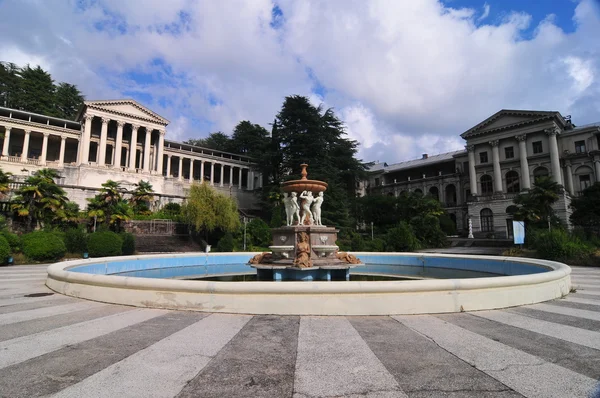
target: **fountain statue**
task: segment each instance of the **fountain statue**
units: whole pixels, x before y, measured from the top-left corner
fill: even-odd
[[[289,181],[282,183],[282,189],[284,193],[283,203],[286,214],[286,227],[272,228],[273,244],[270,248],[272,253],[265,252],[254,256],[249,262],[257,271],[258,280],[304,280],[308,281],[317,280],[349,280],[349,269],[361,264],[360,260],[351,254],[339,252],[339,248],[336,244],[338,229],[322,225],[321,216],[321,207],[325,199],[324,192],[329,185],[322,181],[307,179],[307,164],[302,164],[301,179]]]

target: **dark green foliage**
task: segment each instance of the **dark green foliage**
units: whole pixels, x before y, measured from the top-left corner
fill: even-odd
[[[541,177],[535,180],[533,188],[526,192],[520,194],[515,197],[514,202],[520,209],[514,215],[516,220],[525,220],[527,228],[542,225],[547,225],[548,220],[556,218],[552,206],[558,199],[563,187],[548,177]]]
[[[413,251],[419,249],[420,247],[419,241],[415,235],[411,226],[405,222],[401,222],[395,227],[390,229],[384,237],[386,251],[397,252]]]
[[[37,231],[26,234],[22,236],[22,251],[30,260],[39,261],[55,261],[63,257],[66,252],[66,247],[61,237],[57,233],[42,231]]]
[[[375,252],[384,252],[386,248],[386,241],[380,238],[374,238],[373,240],[369,239],[365,240],[364,243],[364,251]]]
[[[10,257],[11,253],[11,248],[9,244],[3,235],[0,235],[0,264],[5,264],[7,263],[7,259]]]
[[[594,248],[589,245],[578,238],[561,229],[555,228],[550,231],[539,231],[534,234],[535,238],[530,243],[536,250],[539,257],[550,260],[565,262],[570,264],[585,265],[593,254]]]
[[[5,239],[8,243],[13,253],[22,251],[21,250],[21,239],[18,235],[7,230],[2,230],[1,234]]]
[[[273,206],[271,213],[271,219],[270,224],[269,224],[271,228],[277,228],[285,225],[285,221],[284,210],[283,206]]]
[[[425,216],[418,216],[411,219],[410,224],[413,229],[415,235],[424,247],[434,247],[438,248],[447,246],[447,239],[445,233],[441,230],[439,220],[436,216],[430,214]]]
[[[255,218],[247,224],[247,240],[249,237],[253,245],[263,247],[267,247],[272,244],[272,237],[271,230],[268,224],[259,218]]]
[[[80,227],[76,228],[73,228],[66,230],[64,236],[64,240],[66,248],[69,253],[84,253],[88,251],[87,242],[88,236],[84,229]]]
[[[125,255],[133,255],[135,252],[135,237],[134,235],[130,233],[124,232],[125,233],[121,233],[122,241],[123,242],[122,247],[122,254]]]
[[[84,98],[75,85],[64,83],[54,84],[51,75],[39,66],[32,68],[28,65],[22,68],[12,63],[6,62],[0,62],[0,106],[18,109],[66,119],[74,119],[76,113],[83,102]]]
[[[122,254],[122,250],[123,242],[119,234],[111,231],[101,231],[90,234],[88,242],[88,249],[90,257],[95,257],[118,256]]]
[[[452,220],[448,215],[444,213],[444,214],[439,217],[439,222],[441,230],[447,235],[449,236],[454,235],[457,233],[455,224]]]
[[[163,207],[162,209],[165,214],[169,214],[175,216],[176,216],[180,215],[181,211],[181,205],[177,203],[169,203],[164,206]]]
[[[217,251],[220,252],[230,252],[234,251],[235,243],[233,236],[231,233],[225,233],[222,238],[218,241],[217,247]]]
[[[242,154],[257,159],[263,156],[269,141],[268,137],[269,135],[268,131],[263,127],[257,124],[253,124],[248,121],[241,121],[234,129],[229,146],[229,151],[238,154]]]
[[[600,183],[596,182],[595,184],[585,189],[582,193],[582,195],[576,198],[571,202],[571,206],[574,210],[570,218],[573,224],[581,227],[590,235],[600,236]]]
[[[183,142],[186,144],[192,145],[223,151],[229,152],[231,143],[229,136],[222,132],[215,132],[210,134],[207,138],[199,139],[190,139]]]
[[[96,231],[103,224],[106,228],[120,233],[122,223],[131,219],[134,214],[129,202],[123,199],[123,189],[119,183],[108,179],[102,186],[101,192],[93,198],[88,199],[88,203],[87,214],[91,225],[96,224]]]

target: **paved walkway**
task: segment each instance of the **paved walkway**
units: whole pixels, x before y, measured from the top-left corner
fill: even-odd
[[[44,285],[46,267],[38,266],[0,267],[0,397],[34,397],[38,396],[77,397],[329,397],[337,396],[374,397],[586,397],[595,388],[600,377],[600,269],[574,268],[573,279],[578,291],[561,300],[512,309],[443,315],[376,317],[248,316],[142,309],[84,301],[58,295],[38,296],[50,292]]]

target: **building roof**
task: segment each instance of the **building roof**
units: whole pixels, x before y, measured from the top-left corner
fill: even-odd
[[[503,109],[461,134],[461,138],[465,139],[494,131],[509,129],[539,122],[543,120],[553,119],[557,121],[560,126],[565,127],[566,121],[558,111],[545,111],[517,110]],[[513,119],[507,118],[508,117],[513,117]]]
[[[378,171],[383,171],[384,173],[388,173],[406,169],[425,166],[448,161],[453,159],[456,155],[460,155],[467,152],[464,150],[460,150],[429,156],[422,158],[405,161],[389,165],[386,163],[379,163],[374,165],[369,168],[369,171],[373,172]]]
[[[584,125],[574,127],[571,131],[573,131],[585,129],[593,127],[600,127],[600,121],[598,122],[592,123]]]

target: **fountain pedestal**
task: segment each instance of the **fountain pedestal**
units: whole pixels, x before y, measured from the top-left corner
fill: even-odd
[[[339,230],[333,227],[309,225],[305,226],[297,225],[272,229],[272,233],[274,245],[269,247],[272,251],[272,255],[268,258],[262,258],[260,262],[251,265],[257,272],[258,281],[270,280],[279,281],[286,280],[309,281],[340,281],[349,280],[349,269],[360,264],[351,264],[337,257],[339,248],[335,244]],[[302,233],[307,239],[309,264],[300,264],[296,260],[306,251],[306,247],[299,243],[302,239]]]

